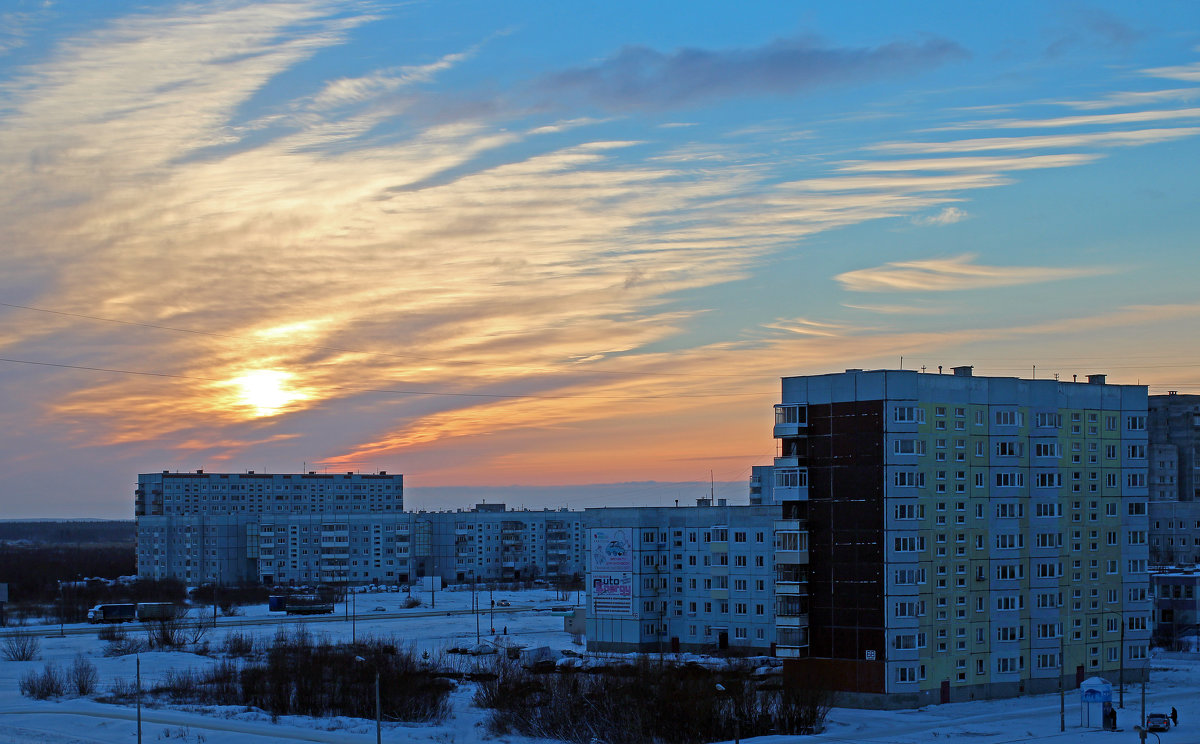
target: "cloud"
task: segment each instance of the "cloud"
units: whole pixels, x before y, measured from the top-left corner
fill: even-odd
[[[975,264],[973,255],[966,254],[956,257],[889,263],[884,266],[847,272],[834,277],[846,290],[864,292],[886,292],[957,291],[1055,281],[1111,273],[1113,269],[1100,267],[1078,268],[1022,267],[1001,267]]]
[[[934,215],[913,217],[910,221],[914,224],[922,226],[941,226],[956,223],[968,218],[968,213],[956,207],[945,207],[941,211]]]
[[[312,106],[317,109],[327,109],[361,103],[395,91],[403,87],[432,80],[436,74],[450,69],[457,64],[471,57],[478,49],[472,49],[466,52],[445,55],[436,61],[425,65],[408,66],[378,71],[370,75],[352,78],[342,78],[331,81],[313,98]]]
[[[1200,82],[1200,63],[1194,63],[1187,65],[1158,67],[1146,69],[1142,71],[1145,75],[1154,77],[1181,81],[1186,82]]]
[[[1120,18],[1099,8],[1079,6],[1073,6],[1062,11],[1065,16],[1064,20],[1068,29],[1047,46],[1045,53],[1047,57],[1056,58],[1076,47],[1089,44],[1125,50],[1145,38],[1145,34]]]
[[[955,125],[952,129],[965,128],[1054,128],[1107,125],[1200,118],[1200,108],[1187,108],[1183,109],[1149,110],[1119,113],[1060,117],[1041,119],[1008,119],[971,122]]]
[[[1161,128],[1080,134],[1050,135],[1033,135],[1021,137],[1002,137],[982,138],[942,142],[894,142],[877,145],[872,148],[878,151],[932,154],[978,152],[992,150],[1024,150],[1089,146],[1138,146],[1200,135],[1200,127],[1181,127],[1176,128]]]
[[[1066,153],[1062,154],[1006,157],[1000,156],[987,156],[868,161],[855,161],[838,166],[837,170],[845,172],[886,172],[983,170],[1006,171],[1079,166],[1095,161],[1103,156],[1093,153]]]
[[[871,81],[910,73],[967,58],[965,49],[948,40],[932,38],[918,43],[896,42],[872,48],[839,48],[822,46],[812,38],[781,39],[756,48],[715,50],[685,48],[667,54],[644,46],[626,46],[612,56],[593,65],[566,70],[542,79],[535,87],[544,94],[555,97],[565,95],[577,96],[597,106],[618,110],[639,109],[668,109],[695,104],[708,99],[759,95],[793,95],[816,87]]]
[[[1147,105],[1168,101],[1190,102],[1200,98],[1200,88],[1178,88],[1149,91],[1128,91],[1113,93],[1090,100],[1072,101],[1063,101],[1062,104],[1076,109],[1085,110]]]

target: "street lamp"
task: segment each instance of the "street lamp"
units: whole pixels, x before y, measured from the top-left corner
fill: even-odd
[[[376,740],[377,744],[381,744],[381,708],[380,685],[380,670],[377,662],[375,666],[374,686],[376,717]],[[355,656],[356,661],[365,663],[366,659],[361,656]]]
[[[142,744],[141,697],[140,662],[140,654],[136,658],[135,677],[136,675],[136,698],[137,720],[137,740],[138,744]]]
[[[740,744],[740,721],[738,708],[734,699],[732,692],[728,691],[722,684],[716,682],[715,687],[718,692],[728,694],[733,712],[734,724],[735,744]]]

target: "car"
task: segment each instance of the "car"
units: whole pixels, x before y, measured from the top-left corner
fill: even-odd
[[[511,603],[507,600],[499,600],[498,602],[497,600],[497,605],[503,607],[509,607]]]
[[[1168,731],[1171,725],[1171,720],[1168,715],[1161,713],[1152,713],[1147,715],[1146,720],[1146,731]]]
[[[377,606],[371,611],[376,612],[386,612],[386,608],[383,606]]]

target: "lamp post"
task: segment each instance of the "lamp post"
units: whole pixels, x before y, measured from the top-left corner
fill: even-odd
[[[352,645],[356,644],[356,619],[357,615],[356,608],[356,592],[351,592],[351,601],[353,605],[353,609],[350,611],[352,628]]]
[[[1065,646],[1065,627],[1060,627],[1060,670],[1059,681],[1060,703],[1060,732],[1065,732],[1065,685],[1064,678],[1066,671]]]
[[[141,706],[141,692],[140,669],[140,654],[136,658],[135,674],[136,678],[136,698],[137,720],[137,740],[138,744],[142,743]]]
[[[715,687],[718,692],[728,694],[733,712],[734,724],[734,740],[735,744],[740,744],[740,720],[738,707],[731,691],[728,691],[721,683],[716,683]]]
[[[377,744],[381,744],[381,707],[380,684],[380,671],[378,663],[376,661],[374,679],[374,685],[376,721],[376,740]],[[366,659],[361,656],[355,656],[356,661],[365,663]]]

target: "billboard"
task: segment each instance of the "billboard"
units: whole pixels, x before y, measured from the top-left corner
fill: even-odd
[[[600,528],[591,530],[591,569],[593,573],[612,572],[625,572],[633,570],[633,536],[631,528]]]
[[[633,586],[632,574],[628,572],[616,573],[591,574],[590,594],[592,601],[592,616],[597,617],[630,616],[634,614]]]

